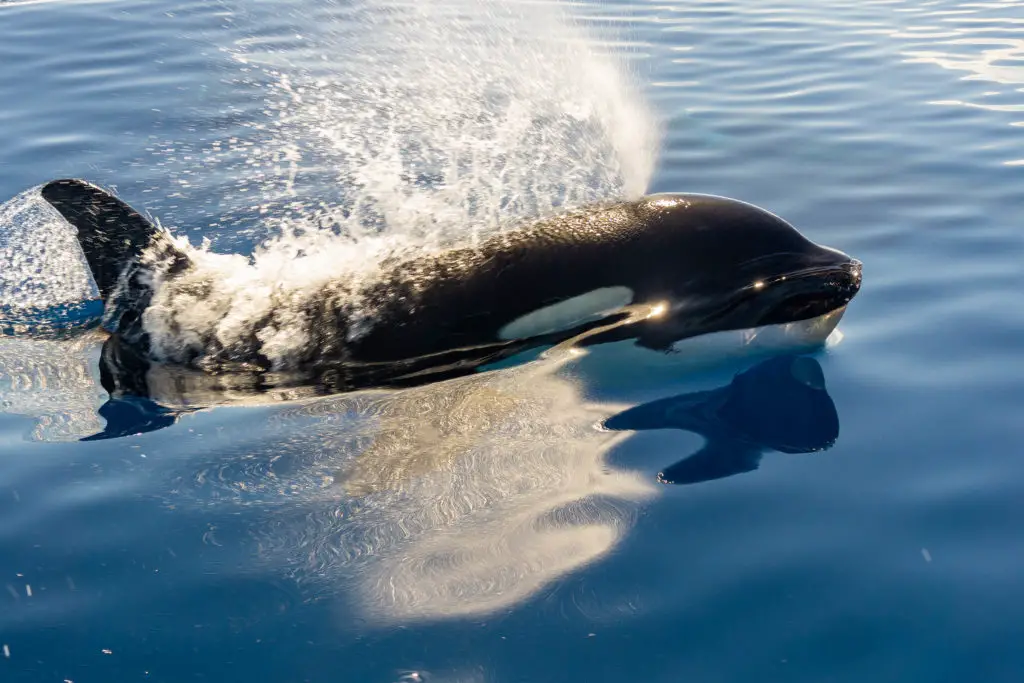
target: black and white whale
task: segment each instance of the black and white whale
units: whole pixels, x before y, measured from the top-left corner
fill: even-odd
[[[74,232],[104,307],[103,326],[113,335],[103,351],[108,381],[131,393],[144,393],[144,387],[126,386],[124,376],[143,374],[151,361],[217,371],[296,372],[336,390],[420,383],[465,374],[522,352],[574,340],[584,344],[632,339],[642,347],[667,351],[686,339],[717,332],[798,324],[810,330],[809,342],[824,341],[861,285],[861,263],[840,251],[813,243],[779,217],[745,202],[708,195],[664,194],[564,214],[485,239],[479,245],[385,261],[374,278],[353,279],[342,273],[299,295],[289,291],[227,338],[217,334],[215,314],[198,323],[194,310],[214,303],[215,276],[198,267],[192,254],[166,231],[105,190],[80,179],[52,181],[38,189],[39,195]],[[267,340],[296,339],[284,351]]]

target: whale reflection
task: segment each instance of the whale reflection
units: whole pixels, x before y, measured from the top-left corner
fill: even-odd
[[[708,439],[704,449],[663,470],[660,480],[679,484],[707,481],[755,469],[764,451],[807,452],[828,448],[838,436],[838,420],[819,363],[806,356],[773,357],[737,375],[728,386],[655,401],[635,407],[588,402],[577,364],[589,351],[401,390],[379,390],[329,396],[307,396],[266,409],[257,419],[222,422],[178,457],[146,460],[145,475],[159,478],[156,496],[178,508],[245,507],[260,562],[292,576],[315,595],[335,594],[363,620],[385,624],[479,616],[515,607],[559,579],[605,556],[619,544],[634,523],[637,507],[658,493],[657,483],[637,470],[611,465],[606,456],[638,430],[674,428],[696,432]],[[192,379],[151,368],[146,379],[149,390],[159,387],[160,402],[123,392],[102,403],[100,348],[95,341],[52,348],[49,342],[20,343],[7,339],[0,343],[1,410],[37,417],[37,438],[109,437],[168,426],[184,411],[206,405],[269,399],[246,385],[191,385]],[[172,398],[178,408],[163,407]]]
[[[637,431],[661,429],[681,429],[701,435],[706,439],[705,447],[659,472],[658,481],[670,484],[691,484],[719,479],[756,470],[765,452],[804,453],[826,450],[835,443],[839,432],[839,420],[835,406],[827,391],[821,365],[809,356],[786,355],[772,358],[736,375],[729,385],[714,390],[690,393],[654,401],[631,408],[606,420],[603,426],[614,431]]]
[[[318,417],[317,438],[348,454],[333,469],[332,486],[317,485],[311,508],[293,508],[303,519],[297,536],[263,541],[301,559],[305,570],[323,580],[347,577],[364,618],[386,622],[405,622],[482,615],[517,605],[553,581],[604,556],[621,541],[634,521],[636,506],[658,492],[654,482],[632,469],[609,465],[607,455],[629,437],[627,430],[680,427],[706,436],[708,446],[662,473],[661,480],[689,484],[753,470],[764,451],[805,452],[828,448],[838,436],[838,420],[819,363],[806,355],[770,358],[737,375],[728,386],[657,401],[623,411],[616,405],[587,403],[568,359],[552,360],[406,390],[315,400],[278,415],[283,420]],[[239,486],[218,476],[213,485]],[[244,482],[246,491],[260,488],[258,482]]]
[[[28,435],[33,440],[50,442],[107,439],[162,429],[175,423],[188,408],[169,408],[148,397],[119,390],[109,375],[109,364],[104,361],[109,339],[103,332],[88,331],[81,334],[37,338],[0,335],[0,413],[22,416],[34,420]]]
[[[35,441],[92,441],[136,435],[171,427],[183,416],[207,408],[225,405],[268,405],[330,393],[332,389],[319,385],[305,385],[288,378],[276,378],[264,373],[230,373],[218,375],[158,364],[142,363],[136,355],[125,353],[114,337],[95,330],[75,335],[55,336],[51,338],[0,336],[0,413],[27,417],[34,421],[28,436]]]
[[[307,403],[303,410],[326,411],[326,421],[346,421],[349,439],[358,439],[360,429],[366,430],[357,450],[335,470],[334,487],[324,494],[347,502],[346,515],[331,515],[337,508],[329,505],[317,515],[317,534],[290,543],[322,573],[330,567],[353,578],[355,594],[365,617],[391,623],[487,614],[520,603],[557,578],[590,563],[613,549],[630,527],[636,505],[657,492],[638,472],[608,467],[605,454],[627,436],[594,428],[610,413],[606,406],[587,403],[575,381],[559,372],[565,359],[537,363],[364,398],[339,397]]]

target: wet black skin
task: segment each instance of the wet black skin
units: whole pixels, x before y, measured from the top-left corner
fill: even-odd
[[[811,319],[846,305],[860,288],[861,263],[841,252],[814,244],[782,219],[749,204],[711,195],[654,195],[634,202],[560,216],[486,241],[477,248],[453,250],[439,256],[397,266],[392,276],[379,283],[371,299],[386,302],[382,317],[388,324],[378,325],[351,350],[354,357],[374,361],[397,361],[418,355],[491,343],[505,324],[542,307],[604,287],[626,286],[634,291],[634,304],[666,303],[667,315],[620,329],[602,338],[633,338],[646,347],[664,349],[679,340],[712,332]],[[410,271],[422,273],[429,287],[418,295],[411,292]],[[600,321],[561,334],[566,339],[610,321]],[[416,339],[416,350],[409,347],[409,338]]]
[[[417,384],[475,372],[482,366],[528,350],[555,344],[584,335],[581,345],[629,339],[644,347],[666,350],[676,341],[712,332],[811,319],[845,306],[860,289],[861,263],[843,253],[811,242],[785,221],[760,208],[736,200],[704,195],[670,194],[565,214],[490,238],[478,245],[387,264],[383,275],[360,292],[376,313],[369,331],[355,340],[347,339],[349,312],[340,298],[327,296],[306,302],[315,337],[293,375],[296,382],[322,384],[326,391]],[[61,180],[45,185],[41,193],[78,231],[80,241],[102,294],[111,312],[107,327],[113,333],[104,350],[105,382],[109,390],[145,396],[145,370],[150,364],[148,338],[140,320],[151,294],[132,274],[141,245],[160,243],[174,274],[192,267],[187,256],[161,240],[160,231],[130,207],[99,188],[79,180]],[[630,287],[635,306],[666,305],[664,315],[627,323],[625,312],[569,329],[522,339],[501,340],[498,333],[505,325],[530,312],[603,287]],[[256,343],[225,349],[219,359],[226,369],[243,363],[259,372],[271,370]]]

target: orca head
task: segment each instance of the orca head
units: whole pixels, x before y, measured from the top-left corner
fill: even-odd
[[[708,331],[737,330],[809,321],[837,312],[841,313],[858,292],[861,285],[862,267],[860,262],[839,251],[808,242],[805,251],[775,253],[748,261],[735,269],[733,279],[713,295],[705,295],[699,315],[690,317],[688,323]]]
[[[673,271],[673,281],[661,284],[663,305],[652,319],[648,336],[663,344],[709,333],[777,326],[828,318],[830,331],[861,287],[861,262],[840,251],[814,243],[781,218],[761,208],[740,201],[707,195],[653,195],[646,200],[650,218],[674,245],[664,244],[659,259],[672,258],[664,254],[672,248],[682,264]]]

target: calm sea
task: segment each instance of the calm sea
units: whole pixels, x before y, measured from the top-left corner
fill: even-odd
[[[535,363],[418,390],[271,403],[236,390],[198,397],[167,381],[168,402],[223,406],[190,412],[138,436],[80,441],[104,429],[95,337],[66,343],[0,338],[0,676],[3,683],[323,682],[772,681],[1016,683],[1024,679],[1024,83],[1024,5],[984,0],[710,0],[598,3],[357,0],[0,0],[0,201],[51,178],[75,176],[116,187],[123,198],[215,252],[261,253],[264,282],[296,276],[286,265],[296,243],[338,256],[339,271],[369,243],[392,240],[427,245],[482,234],[566,206],[646,192],[693,190],[742,198],[780,214],[811,238],[862,259],[865,285],[828,346],[803,358],[748,358],[703,364],[610,347],[557,368]]]

